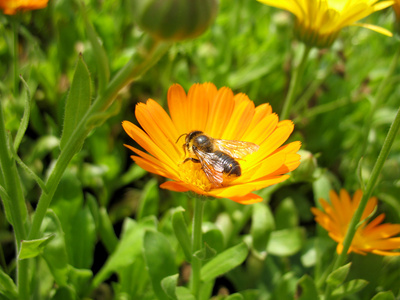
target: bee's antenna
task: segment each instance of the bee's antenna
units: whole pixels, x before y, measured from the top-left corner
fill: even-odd
[[[179,136],[176,142],[177,144],[179,140],[182,136],[188,135],[186,134],[188,133],[183,133],[183,134]]]

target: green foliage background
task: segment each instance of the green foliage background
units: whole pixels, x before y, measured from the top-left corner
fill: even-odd
[[[68,299],[81,298],[106,299],[154,299],[185,295],[183,288],[188,279],[184,253],[174,233],[172,219],[179,218],[190,226],[193,204],[187,195],[161,190],[157,187],[164,179],[145,172],[130,160],[131,153],[122,144],[136,144],[122,131],[121,120],[136,122],[134,114],[135,104],[153,98],[166,108],[166,94],[170,84],[179,83],[187,90],[193,83],[212,81],[217,87],[228,86],[236,92],[245,92],[257,105],[268,101],[277,113],[281,111],[290,78],[290,67],[298,58],[302,45],[295,41],[292,33],[293,19],[290,14],[253,1],[237,0],[221,0],[219,14],[213,26],[199,38],[174,44],[163,58],[143,76],[119,94],[120,110],[89,136],[63,176],[42,226],[43,236],[55,234],[35,261],[32,289],[34,299]],[[224,275],[212,274],[210,264],[203,275],[209,280],[201,297],[207,300],[211,294],[217,299],[291,299],[302,294],[297,285],[301,277],[304,291],[310,276],[319,289],[326,281],[325,271],[335,252],[335,244],[322,229],[315,225],[310,209],[320,197],[326,198],[330,189],[346,188],[352,193],[361,186],[356,171],[360,158],[363,181],[368,178],[400,103],[399,65],[384,91],[385,101],[368,120],[370,101],[384,77],[400,41],[362,28],[352,27],[344,29],[331,49],[312,51],[300,84],[300,94],[292,113],[296,129],[290,140],[302,140],[302,149],[311,151],[319,165],[308,173],[293,174],[290,182],[257,192],[265,198],[265,203],[244,207],[227,199],[207,201],[205,211],[204,239],[216,256],[244,241],[251,245],[249,254],[238,247],[237,257],[244,256],[231,264],[239,266]],[[93,99],[100,88],[94,51],[86,35],[79,3],[69,0],[49,1],[49,6],[45,9],[19,15],[19,69],[33,96],[29,126],[19,149],[19,156],[32,171],[45,180],[59,154],[65,104],[80,52],[90,72]],[[143,34],[132,18],[130,1],[86,0],[87,16],[100,38],[110,64],[111,77],[116,74],[138,49],[137,45]],[[352,265],[347,280],[362,279],[369,281],[366,287],[344,299],[369,299],[378,292],[391,290],[399,298],[400,262],[398,258],[350,254]],[[13,82],[13,51],[11,18],[0,14],[0,77],[0,91],[7,129],[13,136],[19,128],[26,97],[23,85],[17,99],[11,97]],[[373,194],[380,199],[378,210],[386,213],[386,222],[400,223],[400,142],[397,138]],[[0,216],[1,265],[3,272],[15,277],[15,252],[12,229],[1,211]],[[40,188],[29,174],[20,168],[27,203],[30,213],[35,208],[41,192]],[[394,18],[393,10],[388,9],[372,15],[364,21],[391,29]],[[363,148],[363,131],[367,123],[372,124],[367,148]],[[3,288],[0,298],[7,299]],[[172,276],[180,272],[179,279]]]

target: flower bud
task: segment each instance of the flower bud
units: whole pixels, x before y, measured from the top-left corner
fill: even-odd
[[[293,178],[297,181],[313,181],[314,179],[314,171],[317,170],[317,161],[315,157],[311,152],[304,150],[299,150],[298,152],[301,156],[300,163],[299,167],[294,171],[293,172]]]
[[[216,17],[218,9],[218,0],[132,0],[133,14],[137,23],[142,29],[158,39],[172,41],[177,41],[196,37],[203,33],[209,27]]]

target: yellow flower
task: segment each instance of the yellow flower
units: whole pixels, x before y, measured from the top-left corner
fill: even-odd
[[[286,180],[290,175],[283,175],[298,167],[300,156],[296,153],[300,147],[300,142],[294,142],[282,146],[293,130],[294,126],[290,120],[279,121],[277,115],[273,113],[270,104],[263,104],[256,107],[252,101],[243,93],[234,95],[231,89],[225,87],[218,90],[212,83],[193,84],[187,95],[181,86],[177,84],[172,85],[168,92],[168,104],[170,117],[156,101],[149,99],[146,104],[140,102],[136,107],[135,114],[142,129],[128,121],[124,121],[122,125],[127,134],[149,153],[148,154],[136,148],[126,145],[130,149],[136,153],[132,158],[139,166],[148,171],[172,179],[160,185],[162,188],[181,192],[192,191],[198,194],[219,198],[227,198],[243,204],[248,204],[262,201],[261,197],[251,192]],[[241,168],[241,175],[226,183],[221,186],[216,186],[209,181],[202,168],[201,164],[190,161],[184,162],[188,155],[183,148],[184,141],[177,141],[181,135],[189,133],[198,130],[215,139],[219,139],[250,142],[259,146],[259,150],[237,161]]]
[[[290,12],[296,16],[295,33],[298,39],[310,46],[322,48],[331,46],[342,28],[352,25],[359,26],[371,29],[389,36],[393,36],[389,31],[383,28],[370,24],[354,23],[362,19],[376,11],[381,10],[393,4],[393,1],[363,0],[257,0],[268,5],[286,10]]]
[[[32,10],[44,8],[48,5],[47,4],[48,0],[0,0],[0,8],[3,10],[4,14],[12,15],[17,13],[17,11],[21,10],[25,11],[26,10]]]
[[[365,220],[375,211],[377,204],[377,199],[373,197],[368,200],[368,203],[362,215],[361,222],[364,221],[358,228],[348,252],[354,252],[360,254],[365,254],[368,252],[380,255],[392,255],[390,256],[400,255],[400,252],[396,252],[391,250],[400,250],[400,237],[393,237],[400,233],[400,224],[381,224],[385,216],[384,214],[381,214],[369,223]],[[315,216],[315,220],[325,229],[329,232],[329,236],[338,243],[337,250],[339,254],[342,252],[344,239],[350,222],[362,198],[362,190],[357,190],[354,195],[352,200],[347,191],[341,189],[339,197],[334,191],[330,191],[330,199],[331,204],[323,199],[319,200],[325,212],[313,207],[312,211]]]

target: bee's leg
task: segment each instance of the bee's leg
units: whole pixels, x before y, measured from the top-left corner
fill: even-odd
[[[188,157],[190,158],[186,158],[183,162],[184,163],[188,161],[191,161],[195,163],[200,163],[200,160],[194,158]]]

